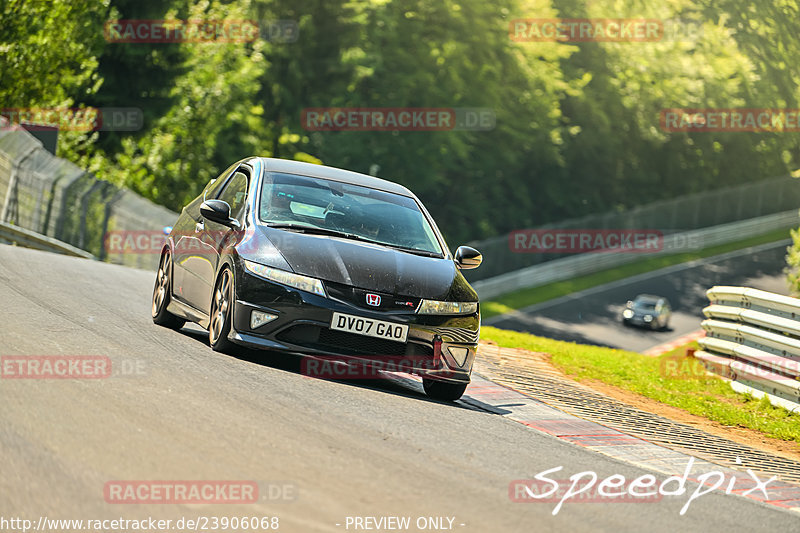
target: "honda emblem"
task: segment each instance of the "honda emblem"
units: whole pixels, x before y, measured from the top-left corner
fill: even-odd
[[[380,306],[381,301],[381,297],[377,294],[367,293],[366,296],[366,301],[368,305],[378,307],[376,306]]]

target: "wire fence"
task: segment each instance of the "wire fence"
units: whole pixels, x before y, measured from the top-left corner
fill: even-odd
[[[601,230],[657,230],[666,235],[730,223],[770,215],[800,207],[800,179],[788,176],[757,181],[723,189],[692,194],[645,205],[623,212],[593,215],[527,229],[545,230],[549,229],[568,230],[582,229]],[[469,243],[483,253],[484,261],[480,268],[464,272],[467,279],[472,282],[497,276],[547,262],[576,255],[560,253],[519,253],[512,250],[510,234]]]
[[[24,130],[0,126],[0,222],[9,223],[68,243],[91,253],[99,259],[140,268],[156,269],[158,260],[158,253],[108,254],[104,238],[110,230],[158,231],[174,223],[178,215],[129,191],[97,178],[64,159],[57,158],[47,151],[40,142]]]

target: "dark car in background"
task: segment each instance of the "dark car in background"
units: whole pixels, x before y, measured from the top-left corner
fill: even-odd
[[[476,250],[462,245],[452,255],[430,214],[415,195],[401,185],[358,173],[301,162],[255,157],[237,162],[206,186],[202,193],[183,209],[163,248],[152,301],[153,322],[177,329],[190,320],[209,330],[209,343],[214,350],[225,351],[236,345],[321,356],[355,356],[377,361],[386,358],[406,357],[425,362],[418,370],[428,396],[451,401],[461,396],[469,382],[480,333],[479,298],[459,270],[478,267],[483,258]]]
[[[671,306],[666,298],[654,295],[644,294],[640,294],[631,301],[628,301],[622,315],[623,324],[627,326],[637,326],[657,330],[667,329],[671,315]]]

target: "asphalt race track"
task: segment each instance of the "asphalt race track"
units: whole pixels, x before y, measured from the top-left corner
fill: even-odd
[[[568,341],[606,346],[640,352],[698,330],[703,319],[702,310],[709,303],[704,291],[715,285],[746,286],[788,295],[784,272],[787,241],[776,245],[772,244],[663,269],[659,271],[597,287],[524,309],[509,315],[497,316],[483,321],[484,324]],[[667,297],[674,309],[669,329],[664,331],[651,331],[639,328],[629,328],[622,325],[621,314],[626,302],[642,292]]]
[[[511,503],[508,492],[509,483],[561,465],[565,476],[591,469],[602,479],[617,473],[631,479],[649,472],[586,450],[495,415],[465,405],[430,402],[417,387],[386,381],[350,384],[307,378],[300,374],[300,358],[242,351],[238,358],[212,352],[202,331],[192,327],[176,332],[153,325],[148,314],[154,273],[107,264],[0,245],[0,355],[107,355],[113,363],[111,376],[105,379],[0,379],[0,512],[4,517],[78,519],[279,516],[279,531],[356,531],[346,517],[408,516],[453,518],[452,530],[468,532],[539,531],[797,531],[800,516],[736,496],[713,493],[696,500],[684,516],[678,515],[686,497],[667,497],[656,503],[568,503],[553,517],[554,503]],[[262,488],[257,503],[221,504],[108,503],[103,491],[107,483],[122,480],[255,480]],[[673,285],[676,306],[687,315],[707,277],[668,278],[648,291]],[[628,291],[619,291],[602,305],[612,306],[628,297]],[[764,253],[763,275],[775,271]],[[597,313],[611,309],[590,305]]]

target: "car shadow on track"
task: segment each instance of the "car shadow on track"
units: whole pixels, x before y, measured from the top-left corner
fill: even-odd
[[[187,324],[177,332],[197,341],[205,346],[209,354],[225,357],[232,357],[252,364],[300,375],[309,379],[317,379],[336,383],[346,386],[355,387],[405,397],[410,399],[447,405],[458,408],[473,410],[473,408],[465,404],[436,400],[428,397],[423,390],[421,383],[400,374],[381,372],[382,379],[332,379],[310,376],[303,372],[303,362],[308,356],[297,353],[290,353],[266,350],[259,350],[238,346],[230,353],[221,353],[212,351],[209,344],[208,333],[195,324]]]

